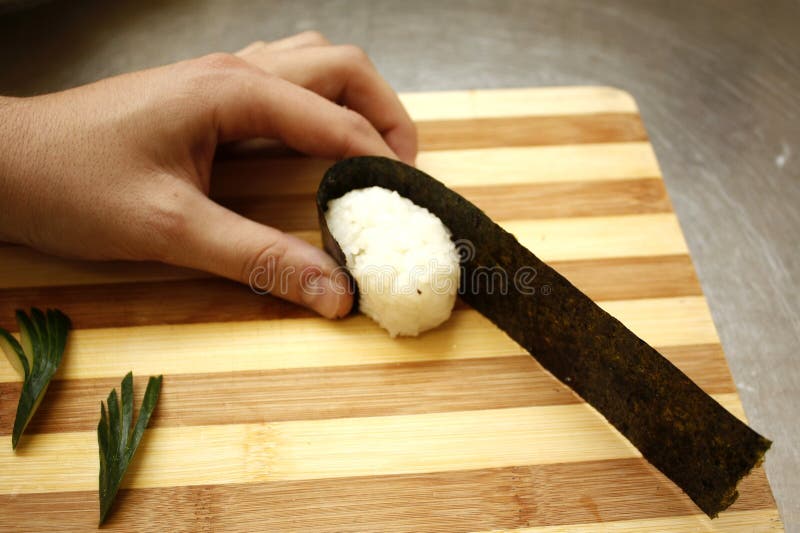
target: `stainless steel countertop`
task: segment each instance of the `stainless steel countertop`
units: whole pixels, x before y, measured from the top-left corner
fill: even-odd
[[[796,359],[800,338],[800,2],[793,0],[644,0],[438,1],[251,1],[171,0],[162,2],[61,0],[0,17],[0,94],[26,95],[65,88],[110,75],[216,51],[233,51],[254,40],[269,40],[307,29],[319,29],[335,42],[362,45],[397,91],[561,85],[611,85],[630,91],[638,101],[684,231],[751,425],[775,441],[765,466],[788,531],[800,532],[800,423],[795,409],[800,405],[800,363]]]

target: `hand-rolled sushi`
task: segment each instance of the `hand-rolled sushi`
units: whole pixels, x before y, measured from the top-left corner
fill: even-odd
[[[442,235],[429,242],[432,225],[415,221],[420,209],[436,216],[448,230],[439,230],[456,242],[470,245],[460,257],[458,294],[464,302],[488,318],[535,357],[540,364],[586,400],[637,447],[643,456],[686,492],[712,518],[732,504],[738,496],[737,485],[761,461],[772,443],[732,415],[669,361],[524,246],[469,201],[419,169],[382,157],[361,157],[341,161],[327,171],[317,191],[317,206],[325,249],[357,278],[354,266],[362,255],[378,265],[392,265],[403,273],[421,258],[448,256]],[[362,301],[361,305],[384,314],[397,313],[392,319],[394,332],[415,331],[413,324],[435,324],[443,317],[434,318],[425,306],[409,307],[404,295],[388,295],[377,302]],[[393,212],[385,192],[368,192],[378,186],[398,193],[391,205],[405,197],[407,211]],[[486,272],[502,272],[513,282],[500,288],[486,282]],[[343,214],[325,215],[353,190],[358,193],[350,207],[343,205]],[[517,273],[534,274],[535,285],[517,282]],[[453,295],[441,295],[442,309],[449,306]],[[548,287],[548,292],[533,290],[538,287]]]
[[[345,258],[345,264],[358,286],[360,310],[388,331],[391,336],[404,335],[414,336],[439,325],[448,319],[452,312],[459,284],[459,258],[450,233],[440,219],[427,210],[400,196],[397,192],[375,186],[351,191],[328,203],[325,217],[329,230],[340,246]]]

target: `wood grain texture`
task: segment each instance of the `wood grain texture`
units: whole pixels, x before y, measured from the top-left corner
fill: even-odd
[[[69,315],[74,325],[78,329],[149,325],[301,318],[313,317],[312,311],[266,295],[256,297],[248,287],[221,278],[203,277],[198,273],[198,278],[185,280],[45,287],[30,287],[0,291],[0,327],[13,331],[18,327],[13,317],[15,309],[35,306],[59,308]],[[595,300],[623,300],[677,296],[700,296],[702,292],[689,257],[684,255],[658,257],[636,257],[552,262],[554,267]],[[112,298],[117,304],[111,308],[102,304]]]
[[[151,428],[147,434],[147,446],[154,452],[135,455],[122,486],[133,488],[337,478],[481,469],[528,464],[553,464],[641,457],[640,452],[586,403],[513,408],[365,417],[217,425],[160,427]],[[89,490],[97,485],[97,455],[88,453],[96,440],[96,432],[65,432],[26,435],[22,453],[0,446],[0,464],[5,474],[0,480],[0,494]],[[713,396],[717,401],[737,417],[744,418],[738,397],[732,393]],[[36,456],[36,462],[23,471],[12,467],[19,457]]]
[[[260,320],[279,318],[308,318],[313,316],[312,312],[266,295],[256,298],[250,289],[232,281],[209,277],[197,272],[197,277],[186,280],[44,287],[29,287],[0,290],[0,327],[13,331],[17,327],[13,315],[14,309],[51,306],[64,310],[78,329],[147,325]],[[636,257],[552,262],[554,266],[595,300],[620,300],[677,296],[696,296],[702,293],[689,256],[678,255],[659,257]],[[110,297],[118,304],[110,308],[103,305]]]
[[[434,150],[520,146],[552,145],[607,142],[635,142],[647,140],[647,135],[638,114],[604,113],[588,115],[578,115],[489,118],[462,119],[455,121],[427,121],[417,122],[419,146],[423,150]]]
[[[731,511],[709,523],[705,521],[703,516],[691,515],[676,517],[635,519],[615,521],[604,521],[600,529],[595,521],[581,524],[572,524],[561,526],[541,526],[527,527],[502,531],[520,533],[593,533],[600,530],[606,533],[653,531],[664,533],[683,533],[689,531],[698,531],[711,532],[720,531],[746,533],[756,533],[784,531],[779,514],[776,509],[767,509],[751,511]]]
[[[581,399],[542,368],[525,353],[515,356],[479,359],[387,363],[383,364],[173,375],[170,388],[164,390],[159,400],[161,407],[151,419],[151,427],[206,425],[342,418],[466,410],[580,403]],[[95,427],[97,406],[117,384],[115,378],[87,378],[75,380],[55,380],[48,390],[49,403],[43,406],[26,430],[27,434],[64,431],[88,431]],[[713,344],[663,347],[661,352],[708,392],[718,394],[735,392],[721,347]],[[7,435],[10,431],[20,390],[19,382],[0,383],[0,435]],[[136,390],[145,390],[146,376],[135,377]]]
[[[499,357],[524,353],[521,347],[507,337],[484,317],[472,309],[456,310],[446,323],[422,337],[390,338],[369,319],[360,314],[338,321],[322,321],[315,317],[236,322],[204,323],[77,330],[72,332],[63,358],[73,363],[59,367],[56,379],[76,379],[117,376],[120,368],[129,368],[136,374],[177,374],[327,366]],[[654,346],[718,343],[710,313],[702,297],[683,297],[600,302],[601,306]],[[18,381],[18,377],[8,364],[0,367],[0,382]]]
[[[399,96],[415,121],[531,116],[586,115],[602,113],[638,114],[636,103],[628,93],[611,87],[590,87],[577,87],[537,88],[534,92],[527,89],[501,89],[490,91],[453,91],[423,92],[404,94]]]
[[[666,255],[687,255],[688,251],[677,219],[673,213],[656,213],[591,217],[501,220],[499,224],[512,233],[526,246],[537,250],[537,255],[548,262],[614,258],[651,257]],[[145,281],[157,281],[191,279],[208,276],[196,271],[148,262],[130,263],[115,262],[87,262],[53,257],[19,246],[0,247],[0,289],[7,288],[105,284]],[[319,247],[321,239],[318,231],[304,230],[290,233]],[[651,235],[658,235],[659,239],[653,239]]]
[[[97,451],[94,430],[101,400],[129,369],[136,375],[137,402],[148,375],[164,373],[163,395],[108,527],[114,530],[498,531],[691,530],[780,530],[781,526],[763,469],[744,480],[739,501],[713,523],[593,410],[476,312],[459,303],[450,322],[418,339],[391,339],[364,316],[330,323],[292,305],[199,272],[151,264],[93,263],[56,259],[12,245],[0,249],[0,327],[16,328],[10,317],[16,307],[60,307],[72,317],[75,326],[62,367],[17,453],[11,452],[9,432],[20,384],[9,365],[0,365],[0,529],[42,529],[82,531],[95,527],[97,516]],[[469,198],[661,352],[738,417],[744,416],[709,312],[634,103],[624,92],[599,87],[404,95],[419,124],[423,149],[418,164]],[[326,162],[285,155],[273,160],[255,154],[219,161],[211,195],[249,217],[283,227],[314,244],[320,243],[311,199]]]
[[[486,185],[487,181],[487,169],[491,169],[490,178],[492,185],[533,185],[543,183],[609,181],[650,177],[660,177],[660,170],[651,146],[646,142],[609,143],[545,146],[498,147],[485,149],[461,149],[430,151],[420,151],[416,165],[452,188]],[[300,157],[238,157],[217,162],[211,186],[211,196],[218,199],[260,197],[276,195],[314,194],[322,174],[334,162]],[[584,164],[587,159],[591,160],[591,165]]]
[[[393,531],[400,532],[497,530],[551,524],[594,526],[593,532],[613,521],[641,522],[636,532],[651,524],[691,525],[681,531],[710,529],[718,522],[696,515],[692,502],[642,459],[622,459],[610,461],[547,465],[521,465],[516,467],[393,476],[371,476],[324,480],[194,486],[126,490],[121,492],[119,506],[106,527],[115,531],[140,528],[143,515],[145,523],[159,523],[169,530],[193,531],[187,524],[203,524],[207,530],[236,530]],[[95,494],[87,490],[54,495],[26,494],[11,498],[0,495],[0,503],[10,516],[31,515],[30,525],[45,527],[58,515],[59,527],[70,531],[94,526],[83,510],[92,507]],[[768,488],[763,471],[758,469],[745,483],[742,497],[729,512],[736,518],[732,524],[750,515],[752,528],[774,524],[776,512],[763,494]],[[55,496],[67,502],[67,512],[59,513],[47,504]],[[368,507],[370,511],[354,519],[353,511]],[[0,515],[0,526],[13,527],[17,524],[3,523]],[[653,524],[654,517],[669,518]]]
[[[651,213],[665,213],[671,211],[667,193],[660,178],[642,178],[595,182],[563,182],[536,184],[492,185],[460,187],[454,189],[483,210],[496,221],[519,219],[560,218]],[[225,206],[253,220],[288,231],[314,230],[318,228],[316,205],[312,194],[253,196],[247,198],[227,199],[220,202]],[[559,201],[566,196],[572,200],[568,203]]]
[[[677,219],[672,213],[643,214],[562,218],[501,220],[500,224],[514,235],[527,247],[535,248],[539,256],[548,262],[688,254]],[[54,257],[19,246],[0,246],[0,289],[9,288],[106,284],[145,281],[160,281],[205,278],[207,274],[183,268],[148,262],[88,262]],[[320,232],[312,230],[299,230],[289,233],[320,247]],[[654,234],[661,236],[656,242],[649,236]],[[255,218],[264,218],[271,215],[263,213]]]

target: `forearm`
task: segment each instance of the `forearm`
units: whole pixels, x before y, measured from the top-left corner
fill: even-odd
[[[23,239],[19,236],[22,211],[21,206],[24,202],[23,183],[25,176],[24,162],[27,158],[32,166],[36,163],[24,154],[31,143],[31,137],[27,110],[28,104],[21,98],[0,97],[0,240],[10,242],[18,242]]]
[[[85,198],[95,192],[88,185],[95,171],[87,157],[85,131],[92,122],[88,112],[81,112],[75,101],[70,99],[65,92],[27,98],[12,98],[0,97],[0,240],[29,246],[45,251],[69,255],[72,247],[62,235],[81,223],[84,216],[90,213]]]

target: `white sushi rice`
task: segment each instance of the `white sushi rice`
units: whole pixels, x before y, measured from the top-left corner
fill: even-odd
[[[343,196],[328,203],[326,217],[328,228],[344,252],[347,267],[359,286],[359,309],[386,329],[392,337],[399,335],[413,336],[442,324],[451,315],[459,283],[459,258],[449,230],[434,214],[392,191],[379,187],[352,190]]]

